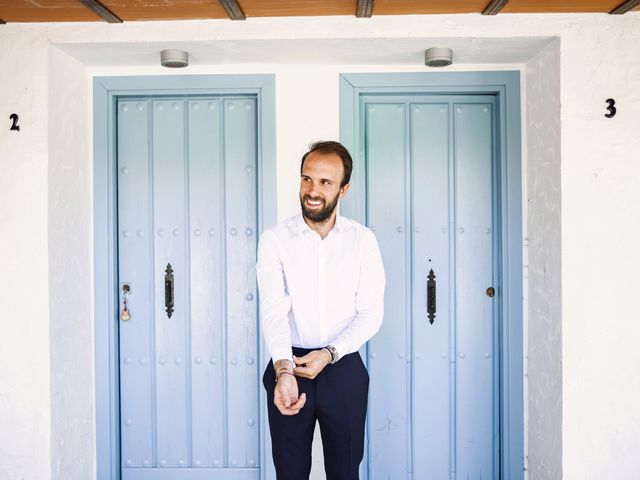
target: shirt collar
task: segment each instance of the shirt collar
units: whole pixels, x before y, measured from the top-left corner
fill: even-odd
[[[334,229],[340,232],[343,232],[353,227],[352,226],[349,222],[348,222],[346,218],[340,215],[337,215],[336,224],[335,222]]]
[[[292,226],[292,230],[297,234],[302,234],[306,232],[314,232],[307,224],[304,220],[302,213],[301,212],[296,216],[294,217],[294,221]],[[335,230],[337,232],[343,232],[351,228],[350,222],[344,217],[340,215],[337,215],[335,224],[332,230]]]

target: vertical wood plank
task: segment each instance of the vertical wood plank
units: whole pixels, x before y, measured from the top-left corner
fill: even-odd
[[[226,322],[227,340],[226,355],[228,466],[232,468],[245,467],[255,467],[259,465],[258,396],[259,377],[258,373],[257,300],[255,269],[257,241],[256,168],[257,163],[256,112],[256,98],[230,98],[224,100],[224,144],[226,216],[226,280],[227,284],[226,301],[227,311]]]
[[[121,442],[122,466],[138,467],[151,466],[154,461],[154,438],[155,430],[154,411],[155,401],[152,382],[153,374],[153,349],[154,315],[152,306],[153,286],[151,281],[152,263],[152,224],[150,216],[150,158],[148,145],[149,139],[149,102],[140,100],[122,101],[117,103],[117,124],[118,146],[117,150],[118,196],[119,286],[124,282],[131,284],[132,292],[127,298],[127,305],[131,315],[129,321],[120,321]],[[120,313],[123,308],[122,295],[120,301]]]
[[[189,276],[186,210],[186,188],[185,127],[184,100],[157,100],[153,102],[154,112],[153,139],[154,173],[155,270],[156,348],[156,368],[158,467],[184,467],[190,465],[190,404],[189,400],[190,386],[190,367],[188,347],[189,310],[188,299]],[[174,296],[175,309],[170,319],[165,310],[165,270],[169,262],[173,269],[175,291]]]
[[[192,464],[195,468],[210,467],[222,467],[224,456],[226,398],[224,394],[223,360],[224,272],[224,253],[221,238],[224,234],[222,219],[224,212],[224,179],[222,161],[221,101],[215,98],[200,98],[188,101],[189,117],[188,145],[189,159],[189,185],[190,261],[191,341],[192,387],[191,394],[193,455]]]
[[[457,322],[456,417],[456,470],[458,478],[495,478],[497,468],[493,464],[493,440],[497,430],[497,422],[494,416],[494,332],[493,299],[488,297],[485,292],[492,283],[493,248],[492,181],[493,134],[492,127],[492,104],[454,103],[455,172],[456,178],[456,300]]]
[[[449,252],[450,227],[449,222],[449,104],[440,102],[434,98],[434,103],[411,103],[411,144],[412,181],[413,249],[412,253],[413,269],[412,339],[413,345],[412,392],[413,436],[413,474],[416,479],[433,480],[449,478],[450,428],[449,373],[450,365],[449,346],[450,326],[449,301],[450,297]],[[430,324],[427,315],[427,277],[430,269],[434,269],[436,284],[436,314],[434,323]]]
[[[407,375],[407,317],[408,311],[406,303],[407,287],[406,215],[405,162],[405,105],[401,103],[372,103],[365,103],[367,178],[368,197],[367,216],[369,225],[374,231],[380,246],[386,273],[385,314],[382,328],[369,344],[370,400],[368,418],[370,480],[405,478],[410,468],[407,463],[409,414],[407,406],[408,400]]]

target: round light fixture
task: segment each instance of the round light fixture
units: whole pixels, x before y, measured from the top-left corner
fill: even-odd
[[[431,67],[441,67],[448,66],[452,64],[452,51],[450,48],[440,47],[433,47],[425,50],[425,65]]]
[[[188,58],[188,52],[176,49],[166,49],[161,51],[161,65],[165,67],[172,68],[180,68],[188,66],[189,63]]]

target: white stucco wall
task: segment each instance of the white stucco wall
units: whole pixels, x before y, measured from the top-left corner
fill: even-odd
[[[48,126],[47,103],[48,50],[45,43],[34,48],[25,46],[23,40],[11,39],[11,32],[0,29],[0,58],[2,62],[0,88],[0,210],[0,322],[2,329],[0,336],[0,479],[45,479],[50,477],[50,380],[47,227],[47,132]],[[9,116],[12,112],[19,115],[20,132],[10,131]]]
[[[498,68],[497,63],[525,65],[536,53],[525,59],[526,48],[514,49],[517,40],[557,36],[560,42],[561,168],[562,240],[560,252],[540,248],[528,260],[539,269],[535,276],[547,289],[559,284],[557,276],[545,277],[544,262],[562,258],[562,294],[552,302],[562,309],[562,458],[546,453],[535,434],[546,427],[528,424],[531,478],[556,478],[561,470],[565,479],[638,478],[636,447],[640,442],[640,382],[638,378],[640,321],[634,299],[640,251],[637,247],[640,230],[640,175],[638,122],[640,93],[636,83],[640,73],[640,15],[505,15],[489,18],[478,15],[382,17],[367,20],[343,17],[164,23],[20,25],[12,24],[0,26],[0,65],[4,65],[0,89],[0,167],[0,298],[3,323],[0,373],[0,479],[94,478],[91,282],[91,183],[89,78],[83,87],[77,79],[86,74],[169,74],[154,65],[158,47],[188,45],[200,49],[185,73],[272,72],[277,74],[278,213],[282,219],[294,210],[299,156],[310,139],[338,137],[338,73],[349,71],[422,71],[420,45],[431,46],[425,36],[445,38],[466,52],[457,69]],[[532,199],[529,210],[550,197],[544,189],[558,187],[557,180],[536,182],[559,172],[555,165],[527,164],[525,191]],[[543,320],[527,330],[530,361],[536,339],[546,335],[544,311],[533,308],[546,298],[527,288],[529,324]],[[613,120],[604,118],[604,100],[610,96],[617,100],[618,114]],[[551,416],[528,405],[529,423],[541,413],[543,422],[559,417],[558,406]],[[8,114],[19,113],[21,132],[9,132]],[[345,39],[338,49],[321,49],[322,39]],[[278,51],[260,48],[269,39],[281,39]],[[546,113],[528,108],[522,111],[545,123]],[[547,341],[547,358],[556,361],[556,343]],[[130,56],[108,55],[123,43]],[[534,148],[543,148],[547,134],[539,132]],[[544,54],[528,66],[546,68]],[[217,49],[223,54],[220,61],[205,54]],[[559,393],[541,377],[538,386]],[[232,52],[244,40],[256,43]],[[363,39],[372,46],[368,49],[351,39]],[[537,130],[525,123],[525,136]],[[537,390],[528,388],[529,402]]]
[[[525,262],[526,268],[525,310],[527,314],[526,357],[526,400],[528,471],[530,480],[557,479],[562,478],[562,323],[561,249],[551,247],[561,244],[561,181],[560,74],[560,40],[555,40],[527,62],[525,77],[526,95],[525,120],[526,184],[527,200],[524,205],[526,221],[524,241],[526,252]]]
[[[92,303],[91,286],[92,264],[91,223],[92,167],[87,160],[91,155],[91,139],[83,122],[89,112],[89,84],[86,80],[87,71],[84,65],[55,48],[51,48],[49,58],[50,70],[58,73],[49,77],[49,137],[48,188],[50,318],[51,440],[52,478],[90,478],[95,468],[92,449],[94,434],[94,420],[93,343]]]

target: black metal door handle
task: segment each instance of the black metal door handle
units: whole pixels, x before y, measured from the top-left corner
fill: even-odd
[[[427,311],[430,325],[434,323],[436,312],[436,286],[435,275],[433,269],[430,269],[428,276],[427,287]]]
[[[165,272],[165,307],[168,318],[171,318],[172,314],[174,310],[174,279],[173,270],[170,263],[168,263]]]

